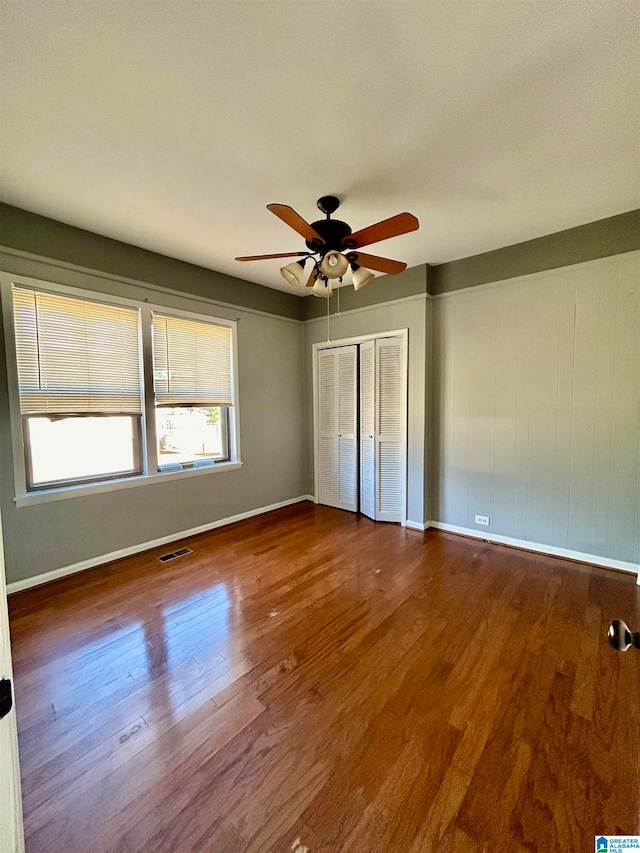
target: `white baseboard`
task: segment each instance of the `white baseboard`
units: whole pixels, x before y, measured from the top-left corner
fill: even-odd
[[[408,528],[420,531],[424,531],[430,526],[430,522],[424,523],[417,522],[407,519],[405,526]]]
[[[304,499],[315,503],[316,501],[315,495],[314,495],[309,494],[304,496]]]
[[[549,545],[542,544],[469,528],[449,524],[432,520],[426,526],[498,544],[508,545],[525,550],[568,559],[631,573],[639,576],[640,568],[637,564],[609,558],[597,555],[584,553]]]
[[[123,558],[129,556],[224,526],[307,500],[314,500],[305,495],[251,510],[186,530],[178,532],[133,546],[78,562],[70,565],[22,580],[7,584],[7,593],[9,594],[27,589]]]

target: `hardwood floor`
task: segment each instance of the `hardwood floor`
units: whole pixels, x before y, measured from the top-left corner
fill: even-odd
[[[181,542],[194,552],[163,565],[157,559],[169,546],[10,597],[10,604],[28,853],[159,853],[163,851],[233,853],[329,853],[453,853],[593,850],[594,835],[639,833],[640,773],[639,654],[613,652],[606,639],[607,621],[617,616],[640,628],[640,597],[633,577],[431,531],[423,534],[306,502]]]

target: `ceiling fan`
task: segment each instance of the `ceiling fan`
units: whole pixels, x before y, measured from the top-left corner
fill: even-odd
[[[309,259],[313,259],[313,268],[306,283],[314,295],[328,298],[332,295],[331,280],[341,280],[350,266],[353,272],[353,284],[356,291],[363,287],[374,277],[373,270],[393,275],[406,269],[406,263],[360,252],[362,247],[419,229],[418,219],[410,213],[401,213],[353,233],[348,223],[330,217],[340,205],[339,199],[334,196],[323,196],[317,202],[318,207],[327,217],[309,224],[289,206],[281,204],[270,204],[266,207],[304,238],[309,251],[237,257],[237,261],[252,261],[279,258],[296,257],[300,259],[281,268],[281,273],[287,282],[296,287],[302,287],[304,280],[304,266]]]

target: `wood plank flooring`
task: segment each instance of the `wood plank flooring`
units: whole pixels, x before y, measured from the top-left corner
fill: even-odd
[[[163,565],[157,559],[169,546],[10,597],[10,604],[28,853],[208,853],[335,853],[456,853],[593,850],[594,835],[639,833],[640,773],[639,654],[613,652],[606,639],[607,622],[617,616],[640,630],[640,597],[633,577],[432,531],[423,534],[306,502],[181,542],[194,552]]]

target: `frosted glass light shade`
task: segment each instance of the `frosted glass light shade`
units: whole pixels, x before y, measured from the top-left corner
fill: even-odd
[[[281,268],[280,272],[286,281],[291,285],[295,287],[302,287],[304,282],[303,280],[304,274],[304,260],[293,262]]]
[[[320,265],[320,272],[328,278],[340,278],[346,273],[349,263],[346,257],[336,250],[330,250],[324,257]]]
[[[332,290],[330,282],[327,280],[317,278],[312,288],[312,294],[319,297],[329,298],[332,294]]]
[[[366,285],[375,276],[372,272],[362,267],[359,267],[353,271],[353,282],[354,290],[357,291]]]

